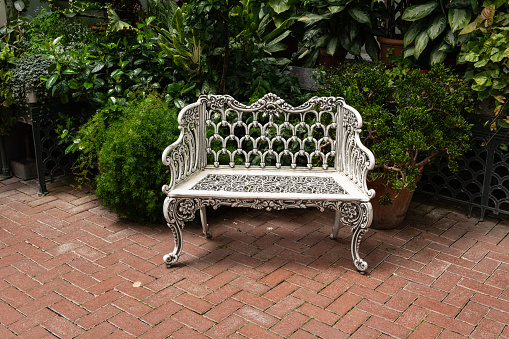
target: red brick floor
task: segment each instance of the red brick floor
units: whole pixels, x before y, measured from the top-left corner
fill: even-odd
[[[165,224],[147,226],[122,221],[103,207],[93,194],[74,189],[64,180],[49,185],[50,195],[38,198],[36,183],[9,179],[0,182],[0,337],[119,338],[129,337],[154,338],[172,337],[177,338],[347,338],[436,338],[509,338],[509,218],[492,215],[483,222],[465,216],[465,210],[444,202],[419,196],[415,197],[403,229],[392,231],[367,231],[361,244],[361,254],[369,263],[368,275],[361,275],[354,270],[350,254],[350,230],[342,229],[338,240],[329,240],[334,213],[314,210],[264,211],[225,208],[210,212],[209,218],[213,239],[204,239],[198,222],[188,223],[184,231],[184,250],[178,264],[167,270],[161,257],[173,248],[173,236]]]

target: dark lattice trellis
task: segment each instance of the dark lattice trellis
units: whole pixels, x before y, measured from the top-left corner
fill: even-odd
[[[47,194],[46,182],[51,182],[57,177],[68,175],[70,171],[75,158],[74,154],[65,154],[65,145],[59,143],[58,135],[56,131],[59,114],[70,116],[74,116],[83,115],[83,107],[75,104],[55,104],[37,105],[31,105],[27,108],[21,109],[18,120],[32,126],[32,130],[39,185],[39,194]]]
[[[487,210],[496,213],[509,214],[509,152],[500,149],[500,144],[508,142],[504,133],[492,134],[486,128],[478,127],[473,129],[472,149],[464,155],[463,159],[459,163],[459,169],[456,173],[452,173],[445,162],[438,163],[427,168],[419,185],[419,191],[469,206],[469,217],[472,213],[473,208],[480,208],[482,220]]]

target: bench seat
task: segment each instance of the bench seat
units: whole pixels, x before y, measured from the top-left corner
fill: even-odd
[[[267,169],[260,170],[246,169],[212,168],[207,168],[190,177],[170,192],[172,197],[231,198],[245,198],[247,193],[256,194],[257,199],[268,199],[275,200],[279,199],[294,200],[321,200],[366,202],[371,199],[352,183],[351,179],[342,173],[327,171],[292,170],[283,172],[278,169],[273,170]]]

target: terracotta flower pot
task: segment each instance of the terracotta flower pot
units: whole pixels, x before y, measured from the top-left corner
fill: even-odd
[[[381,196],[389,193],[391,197],[395,196],[396,192],[393,188],[383,186],[384,180],[383,178],[381,179],[377,179],[373,181],[368,181],[368,187],[374,189],[376,193],[376,197],[372,200],[373,214],[373,220],[370,228],[377,229],[395,229],[403,227],[403,222],[406,216],[414,191],[410,191],[406,188],[400,191],[398,196],[393,200],[392,204],[385,206],[380,205],[378,202]],[[420,176],[416,181],[417,182],[420,180]]]
[[[392,50],[392,54],[396,56],[401,56],[404,46],[404,41],[401,39],[392,39],[381,37],[377,37],[377,39],[380,45],[381,60],[385,63],[389,63],[389,59],[387,55],[391,49]]]
[[[325,48],[320,48],[319,51],[319,55],[317,59],[317,65],[332,66],[336,66],[342,61],[344,61],[346,56],[348,52],[344,49],[342,48],[338,48],[334,54],[332,56],[327,53]]]

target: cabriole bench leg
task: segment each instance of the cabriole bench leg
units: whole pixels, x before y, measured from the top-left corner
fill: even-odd
[[[167,268],[170,268],[178,259],[182,250],[182,227],[178,225],[175,223],[167,223],[168,227],[172,230],[174,237],[174,248],[172,252],[167,254],[163,256],[163,260],[166,264]]]
[[[362,235],[366,232],[372,221],[372,215],[373,215],[371,203],[365,203],[352,202],[348,203],[345,203],[341,206],[340,211],[342,216],[341,221],[346,225],[350,225],[352,233],[351,247],[351,251],[354,264],[359,271],[362,272],[366,271],[368,265],[359,255],[359,248]]]
[[[168,226],[172,231],[174,236],[174,247],[173,251],[163,256],[163,260],[168,268],[177,261],[182,250],[182,232],[185,222],[194,219],[194,215],[200,204],[200,199],[178,198],[174,198],[166,197],[163,208],[164,215]]]

